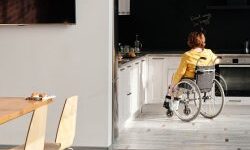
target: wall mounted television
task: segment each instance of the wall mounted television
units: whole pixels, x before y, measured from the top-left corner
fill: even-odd
[[[75,0],[0,0],[0,24],[38,24],[55,23],[74,24],[76,23],[75,8]]]

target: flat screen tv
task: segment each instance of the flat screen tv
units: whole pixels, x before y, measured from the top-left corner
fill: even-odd
[[[74,24],[76,23],[75,10],[75,0],[0,0],[0,24],[30,24],[57,23]]]

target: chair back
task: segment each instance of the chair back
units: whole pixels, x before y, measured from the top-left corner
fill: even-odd
[[[196,80],[196,84],[197,84],[199,88],[202,93],[205,92],[210,92],[213,85],[213,80],[215,76],[215,66],[196,66],[196,76],[195,74]]]
[[[65,149],[70,147],[73,143],[75,135],[76,124],[77,108],[78,100],[78,96],[74,96],[66,99],[61,115],[58,127],[55,141],[56,143],[60,143],[61,145],[60,149]]]
[[[46,130],[46,118],[47,114],[48,106],[42,106],[34,111],[31,119],[28,131],[26,138],[25,144],[23,145],[18,146],[10,150],[18,150],[22,149],[27,150],[43,150],[44,146],[45,134],[44,134]]]

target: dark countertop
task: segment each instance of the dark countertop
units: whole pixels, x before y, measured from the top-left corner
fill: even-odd
[[[119,61],[119,65],[126,64],[124,63],[131,62],[140,58],[150,53],[136,53],[136,57],[133,58],[129,57],[123,57],[122,61]]]
[[[152,54],[182,54],[186,52],[188,50],[178,50],[180,49],[172,50],[174,49],[170,50],[164,50],[158,49],[160,50],[154,49],[156,50],[143,50],[143,53]],[[215,50],[211,49],[215,54],[245,54],[243,50],[236,49],[234,50],[218,49]]]
[[[170,55],[175,55],[180,56],[186,52],[187,51],[173,50],[164,50],[166,51],[160,50],[145,50],[141,53],[145,55],[150,54],[161,54],[168,55],[172,56]],[[240,53],[242,51],[238,50],[236,50],[232,51],[234,50],[228,51],[230,50],[225,50],[221,49],[223,50],[217,50],[217,52],[213,52],[217,55],[220,56],[229,56],[244,57],[249,57],[250,55],[250,54]]]

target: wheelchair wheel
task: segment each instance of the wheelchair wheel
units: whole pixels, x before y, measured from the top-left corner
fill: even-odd
[[[216,78],[217,82],[218,80],[221,85],[224,91],[224,94],[227,95],[227,89],[228,89],[226,81],[223,76],[218,73],[215,73],[215,80]]]
[[[180,98],[179,99],[178,107],[175,107],[174,109],[174,113],[183,121],[189,122],[196,118],[200,112],[201,106],[201,94],[199,89],[196,83],[193,81],[189,79],[182,79],[174,88],[173,96],[176,97]]]
[[[225,94],[224,96],[224,91],[221,84],[220,84],[218,80],[214,79],[213,82],[213,86],[210,92],[204,93],[203,94],[202,99],[202,103],[201,112],[200,110],[201,115],[205,117],[206,118],[210,118],[210,119],[215,117],[219,115],[221,112],[223,108],[224,104]]]

